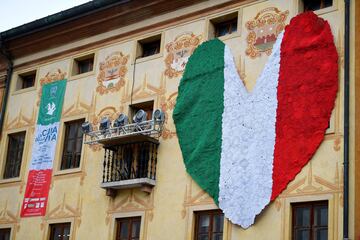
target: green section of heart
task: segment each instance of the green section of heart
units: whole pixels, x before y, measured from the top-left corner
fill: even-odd
[[[180,146],[187,171],[191,176],[214,200],[218,205],[219,184],[221,151],[222,121],[222,115],[224,107],[224,50],[225,46],[219,39],[215,39],[202,44],[198,47],[188,61],[184,74],[179,87],[177,100],[173,115]]]
[[[39,114],[38,119],[38,124],[43,125],[48,125],[59,121],[61,117],[63,101],[66,88],[66,80],[62,80],[46,84],[42,88],[42,93],[41,97]]]

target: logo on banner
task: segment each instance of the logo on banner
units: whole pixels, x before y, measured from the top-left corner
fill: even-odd
[[[52,103],[48,103],[46,107],[47,109],[46,115],[47,113],[47,115],[51,115],[51,117],[54,113],[56,109],[56,106],[54,102],[50,102]]]

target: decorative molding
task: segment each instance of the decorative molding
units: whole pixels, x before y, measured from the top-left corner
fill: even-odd
[[[88,113],[91,111],[92,107],[91,103],[90,105],[89,105],[85,103],[80,100],[80,96],[81,92],[79,91],[77,95],[76,101],[71,106],[66,109],[63,109],[62,116],[62,118],[65,118],[79,115]],[[93,95],[92,100],[94,97]]]
[[[189,58],[197,46],[201,43],[202,35],[197,36],[192,33],[186,33],[179,35],[175,38],[173,42],[168,43],[165,47],[167,52],[167,55],[165,59],[165,64],[166,68],[164,74],[170,78],[177,77],[183,74],[186,64]]]
[[[32,127],[34,131],[35,128],[36,118],[35,110],[32,111],[31,117],[28,117],[23,114],[23,110],[24,109],[20,108],[19,112],[16,117],[10,120],[9,119],[8,114],[6,115],[5,120],[5,128],[4,126],[5,131],[16,129],[18,129],[28,127]]]
[[[190,176],[187,176],[188,180],[188,184],[186,186],[184,195],[183,208],[181,212],[181,216],[183,220],[186,216],[190,206],[203,205],[214,204],[214,202],[212,198],[203,190],[199,187],[195,183]],[[193,186],[196,185],[195,187]]]
[[[283,12],[275,7],[270,7],[264,9],[257,13],[254,19],[246,22],[245,26],[250,31],[246,39],[248,44],[248,46],[245,52],[248,57],[253,58],[260,57],[262,53],[264,53],[269,56],[272,51],[272,47],[275,42],[278,35],[284,28],[286,19],[290,12],[287,10]]]
[[[99,73],[97,77],[98,87],[97,85],[96,91],[102,95],[118,91],[125,85],[125,76],[128,71],[127,65],[130,55],[125,55],[121,52],[114,52],[105,58],[105,61],[99,63]]]
[[[164,124],[162,133],[161,137],[165,140],[170,139],[177,136],[175,127],[173,123],[172,117],[172,113],[174,109],[176,102],[176,97],[177,99],[178,92],[173,92],[167,99],[165,96],[161,96],[160,101],[160,106],[162,110],[165,114],[165,124]]]
[[[82,199],[79,193],[77,202],[75,208],[70,205],[66,202],[66,193],[64,193],[62,201],[59,205],[55,206],[52,210],[48,211],[46,215],[42,218],[42,221],[40,225],[41,231],[43,231],[43,239],[45,240],[46,238],[46,227],[47,225],[55,220],[68,219],[72,219],[73,221],[72,231],[71,235],[71,239],[76,239],[76,232],[78,228],[79,228],[81,223],[82,209]]]
[[[106,225],[108,226],[113,215],[117,213],[132,212],[136,212],[143,211],[145,214],[144,218],[144,222],[143,239],[147,239],[147,230],[149,223],[153,220],[154,210],[154,190],[149,194],[144,193],[136,189],[132,189],[127,191],[121,191],[120,196],[116,198],[110,198],[109,201],[107,213],[105,220]]]
[[[0,225],[11,225],[13,230],[11,235],[12,237],[11,239],[15,240],[17,232],[19,232],[20,228],[20,217],[18,217],[16,216],[20,216],[20,205],[19,205],[16,213],[14,213],[9,210],[8,209],[8,200],[6,200],[4,206],[0,211]]]

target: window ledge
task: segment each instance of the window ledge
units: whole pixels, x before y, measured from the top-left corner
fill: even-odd
[[[163,53],[161,52],[159,53],[145,57],[143,57],[135,59],[136,63],[136,64],[152,60],[159,58],[161,58],[163,55]]]
[[[27,88],[16,90],[15,89],[12,93],[12,95],[15,95],[24,93],[34,91],[36,90],[36,86],[34,86],[32,87]]]
[[[82,170],[79,166],[79,168],[75,168],[63,170],[58,170],[54,172],[54,176],[67,175],[75,174],[78,173],[82,172]]]
[[[219,37],[217,37],[219,40],[224,41],[234,38],[239,37],[241,36],[240,32],[236,31],[238,32],[230,33],[232,34],[227,34],[223,36]]]
[[[68,81],[76,80],[78,79],[87,77],[95,74],[95,67],[92,71],[83,73],[81,74],[73,75],[68,78]]]
[[[1,184],[14,183],[19,183],[21,182],[21,178],[19,177],[15,177],[17,178],[2,179],[0,179],[0,186]]]

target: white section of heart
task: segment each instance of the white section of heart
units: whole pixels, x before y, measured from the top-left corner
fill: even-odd
[[[230,221],[243,227],[247,228],[254,223],[255,216],[261,212],[265,206],[269,203],[272,192],[272,175],[274,154],[275,136],[275,127],[277,103],[277,88],[279,75],[280,59],[280,49],[283,33],[280,33],[273,49],[273,53],[270,57],[262,73],[258,79],[255,87],[252,93],[248,93],[238,74],[230,49],[226,45],[224,52],[224,111],[222,117],[222,147],[220,167],[219,194],[219,206]]]

